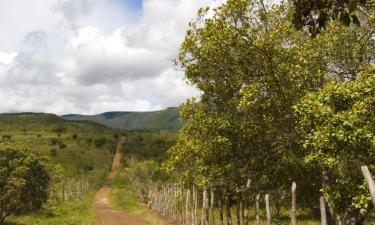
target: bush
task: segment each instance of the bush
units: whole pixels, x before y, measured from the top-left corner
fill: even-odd
[[[12,137],[9,135],[4,135],[6,134],[2,135],[2,139],[5,140],[11,140]]]
[[[60,124],[52,126],[51,131],[58,134],[58,135],[62,135],[60,134],[63,133],[67,131],[67,128],[63,125]]]
[[[64,143],[62,142],[60,142],[58,146],[59,146],[60,149],[64,149],[68,146]]]
[[[56,149],[52,149],[50,150],[50,154],[52,157],[56,157],[57,155],[57,150]]]
[[[95,146],[98,148],[102,147],[106,142],[106,139],[104,138],[97,138],[99,139],[95,139],[94,142]]]
[[[0,149],[0,203],[0,221],[1,225],[7,217],[14,214],[24,214],[39,209],[48,197],[48,187],[50,182],[50,178],[45,165],[43,159],[27,151],[8,149]]]
[[[72,137],[75,141],[78,137],[78,135],[77,134],[73,134]]]
[[[92,142],[92,138],[86,138],[85,141],[87,144],[91,144]]]
[[[56,144],[60,141],[59,140],[55,138],[52,138],[48,141],[51,143],[49,144],[53,146],[58,145]]]

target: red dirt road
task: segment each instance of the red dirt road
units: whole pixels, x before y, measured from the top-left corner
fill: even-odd
[[[136,215],[124,213],[113,209],[110,205],[108,200],[108,196],[111,189],[112,180],[116,174],[118,168],[120,164],[121,158],[121,147],[124,141],[123,137],[117,144],[116,152],[115,156],[113,160],[112,169],[107,179],[105,184],[98,192],[95,197],[93,202],[92,207],[97,217],[97,224],[100,225],[148,225],[148,223],[140,217]]]

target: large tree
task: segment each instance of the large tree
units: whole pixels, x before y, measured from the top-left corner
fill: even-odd
[[[291,181],[298,181],[300,189],[299,198],[303,198],[303,204],[315,203],[321,187],[321,174],[310,165],[303,162],[308,152],[300,145],[301,135],[297,129],[297,120],[293,107],[306,93],[317,91],[329,81],[334,80],[344,81],[355,80],[357,76],[374,58],[374,22],[369,20],[366,26],[357,27],[353,26],[348,27],[336,22],[331,23],[323,33],[313,40],[308,33],[301,30],[295,30],[291,21],[294,11],[287,3],[270,7],[260,1],[238,0],[229,0],[225,4],[213,11],[213,15],[209,13],[209,9],[201,9],[197,19],[192,22],[183,42],[177,62],[185,72],[187,80],[203,92],[200,102],[188,102],[183,108],[182,113],[185,123],[176,146],[171,149],[171,165],[179,168],[184,173],[183,177],[190,182],[197,180],[202,183],[215,182],[222,179],[233,186],[245,184],[249,177],[253,182],[252,188],[261,191],[276,191],[288,193]]]

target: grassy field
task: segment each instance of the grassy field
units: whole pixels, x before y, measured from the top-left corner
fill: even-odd
[[[11,224],[30,225],[84,225],[95,224],[95,218],[91,210],[91,204],[94,194],[103,183],[110,169],[116,142],[113,131],[101,125],[88,122],[79,122],[67,121],[51,114],[15,114],[11,115],[0,115],[0,125],[1,129],[0,138],[0,148],[25,149],[45,157],[48,163],[49,171],[51,177],[50,194],[48,202],[38,211],[29,215],[23,216],[14,216],[7,218],[7,222]]]
[[[81,199],[73,200],[62,202],[54,206],[48,206],[39,211],[29,215],[25,216],[13,216],[9,218],[7,225],[71,225],[95,225],[96,223],[95,215],[92,212],[90,207],[94,192],[90,192]]]

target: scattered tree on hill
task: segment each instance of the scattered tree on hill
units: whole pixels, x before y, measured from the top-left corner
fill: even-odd
[[[104,138],[98,138],[94,140],[94,143],[97,148],[99,148],[104,147],[102,146],[106,143],[106,139]]]
[[[55,125],[51,127],[51,131],[58,134],[59,135],[60,135],[65,132],[67,131],[67,129],[64,125],[60,124],[56,124],[58,125]]]
[[[48,188],[50,179],[43,159],[27,151],[8,149],[0,149],[0,221],[1,223],[9,216],[13,214],[24,214],[39,209],[47,199],[48,195]]]

